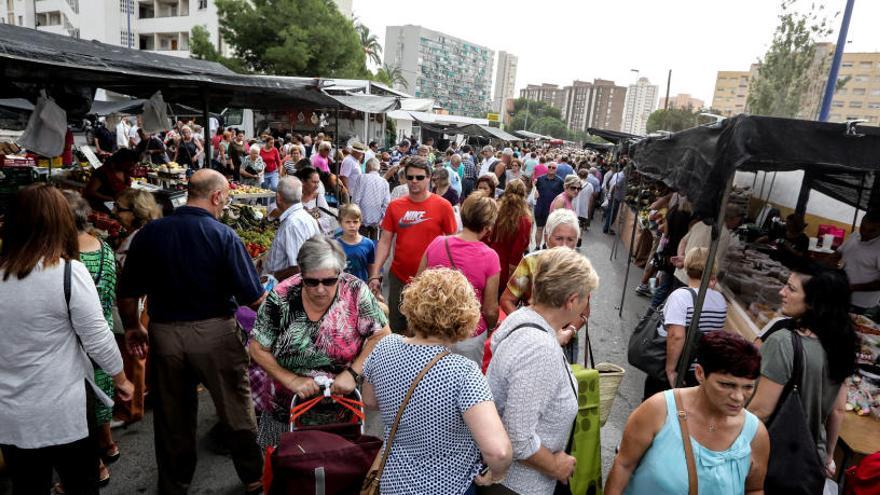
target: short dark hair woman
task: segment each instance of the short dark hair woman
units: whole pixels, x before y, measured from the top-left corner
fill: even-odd
[[[762,492],[769,454],[769,436],[763,424],[751,413],[745,410],[745,405],[754,392],[761,365],[761,356],[755,346],[738,335],[722,331],[704,333],[700,340],[696,370],[698,386],[664,391],[656,394],[636,408],[628,419],[620,446],[605,487],[606,495],[645,495],[663,493],[688,493],[688,473],[679,416],[684,415],[693,450],[700,493],[740,494]]]
[[[785,384],[792,378],[793,356],[791,333],[796,331],[802,342],[804,353],[804,375],[796,378],[806,411],[806,420],[829,476],[833,475],[833,456],[843,416],[847,389],[843,381],[854,372],[857,347],[857,339],[849,314],[850,291],[848,278],[842,270],[822,270],[812,276],[804,272],[813,271],[807,266],[791,275],[787,283],[781,290],[783,315],[789,317],[772,326],[762,337],[761,353],[763,357],[760,386],[748,409],[765,422],[776,409]]]
[[[93,381],[94,370],[82,350],[111,376],[121,399],[130,399],[132,386],[122,370],[122,359],[104,314],[92,276],[80,260],[74,217],[62,193],[53,186],[42,184],[22,189],[14,198],[2,232],[3,243],[0,249],[0,311],[4,324],[0,326],[0,438],[0,448],[11,473],[13,493],[48,493],[54,467],[69,493],[98,494],[98,451],[89,436],[86,406],[88,381]],[[70,270],[69,303],[65,295],[66,267]]]

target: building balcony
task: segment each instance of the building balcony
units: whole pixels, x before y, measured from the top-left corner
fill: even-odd
[[[150,0],[148,1],[140,0],[138,4],[138,15],[139,19],[167,18],[172,17],[182,17],[189,16],[189,0]]]

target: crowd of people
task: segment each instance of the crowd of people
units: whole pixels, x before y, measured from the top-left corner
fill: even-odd
[[[3,227],[0,254],[0,312],[4,319],[0,357],[0,446],[11,471],[14,493],[47,493],[57,471],[59,492],[93,494],[110,479],[109,465],[121,456],[109,426],[113,411],[127,423],[143,418],[146,388],[152,405],[160,493],[187,493],[196,466],[197,386],[207,388],[219,414],[216,433],[228,447],[246,493],[262,493],[263,455],[288,429],[291,400],[312,398],[325,387],[342,396],[360,388],[365,406],[377,409],[387,432],[397,432],[380,481],[381,493],[492,493],[549,494],[571,477],[577,461],[566,448],[578,409],[578,391],[569,364],[577,361],[576,335],[590,317],[590,294],[599,286],[599,275],[578,248],[597,210],[603,211],[603,232],[611,235],[626,192],[627,157],[614,161],[596,153],[571,149],[472,146],[452,143],[444,150],[405,138],[392,151],[354,141],[337,148],[327,136],[265,135],[249,140],[237,130],[217,128],[215,143],[202,143],[198,130],[182,123],[165,135],[118,142],[100,176],[80,195],[40,184],[20,191]],[[657,332],[667,340],[666,378],[647,377],[643,402],[630,416],[604,492],[611,494],[684,493],[689,483],[679,418],[686,416],[698,466],[700,493],[760,492],[771,452],[766,427],[786,382],[798,379],[808,408],[806,419],[829,474],[839,431],[845,378],[853,372],[856,341],[848,315],[850,286],[844,270],[806,270],[793,274],[782,294],[785,319],[754,344],[722,330],[727,306],[720,292],[709,289],[698,326],[702,336],[683,388],[673,390],[685,332],[695,309],[692,293],[708,270],[713,285],[721,268],[708,265],[709,226],[692,216],[687,198],[671,192],[659,203],[652,275],[664,273],[655,292],[637,289],[665,312]],[[233,230],[217,221],[230,201],[229,181],[259,185],[276,192],[270,216],[278,221],[277,233],[265,259],[254,262]],[[190,168],[187,203],[162,219],[151,194],[129,188],[129,168],[142,157],[174,160]],[[91,208],[111,210],[129,234],[115,251],[88,232]],[[792,377],[792,338],[800,338],[806,351],[805,377]],[[338,408],[324,404],[302,420],[317,425],[338,418]],[[876,214],[868,215],[861,226],[868,243],[880,234]],[[722,238],[740,223],[744,212],[729,210]],[[427,369],[417,391],[405,399],[410,384]],[[203,162],[205,145],[214,147],[214,163]],[[99,135],[100,151],[114,148]],[[145,360],[149,359],[150,381],[145,383]],[[405,414],[394,420],[406,400]]]

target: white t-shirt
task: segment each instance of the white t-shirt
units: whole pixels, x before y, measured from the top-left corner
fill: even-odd
[[[130,127],[125,120],[121,120],[116,127],[116,132],[117,148],[128,148],[129,144],[129,131]]]
[[[688,328],[692,318],[695,298],[687,288],[679,288],[672,292],[667,299],[664,308],[664,323],[658,327],[658,334],[667,337],[666,325],[679,325]],[[727,311],[727,304],[722,294],[715,289],[707,289],[706,295],[700,317],[699,330],[704,333],[709,331],[722,330],[725,322]],[[693,289],[696,294],[698,289]]]
[[[352,199],[359,198],[359,192],[358,187],[361,174],[360,164],[357,159],[350,155],[349,155],[342,162],[339,175],[347,178],[349,193]]]
[[[576,216],[583,218],[588,218],[594,190],[592,185],[585,179],[580,182],[582,182],[582,188],[576,197],[574,203]]]
[[[128,136],[131,141],[135,146],[139,144],[141,140],[141,139],[137,131],[139,130],[138,126],[134,125],[129,130]]]
[[[847,274],[851,284],[859,284],[872,282],[880,279],[880,237],[862,243],[859,233],[853,233],[838,250],[842,257],[844,270]],[[851,295],[851,304],[863,308],[870,308],[876,306],[880,300],[880,291],[854,291]]]

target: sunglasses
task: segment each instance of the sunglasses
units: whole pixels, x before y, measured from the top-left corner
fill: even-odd
[[[317,287],[318,285],[322,285],[326,287],[331,287],[335,285],[338,281],[339,277],[335,277],[331,278],[326,278],[322,279],[312,278],[303,278],[303,282],[306,286],[311,287]]]
[[[407,175],[405,176],[408,181],[421,181],[425,179],[427,175]]]
[[[572,186],[568,189],[578,191],[582,190],[582,187]]]

